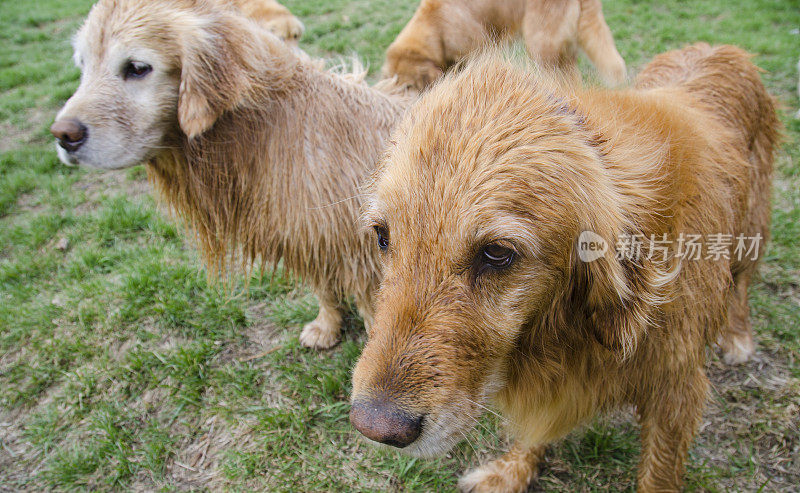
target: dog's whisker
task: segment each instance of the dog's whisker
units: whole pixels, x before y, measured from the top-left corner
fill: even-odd
[[[478,457],[479,455],[477,450],[469,438],[466,433],[459,429],[458,431],[472,450],[475,457]]]
[[[357,194],[331,203],[313,207],[308,207],[307,210],[317,210],[326,208],[331,207],[336,205],[363,197],[363,194]]]
[[[498,418],[502,420],[504,419],[500,414],[488,407],[480,403],[468,398],[465,398],[466,401],[492,414]]]
[[[500,439],[488,426],[483,423],[477,418],[471,415],[467,415],[475,424],[474,429],[483,430],[488,433],[494,438],[500,442]]]

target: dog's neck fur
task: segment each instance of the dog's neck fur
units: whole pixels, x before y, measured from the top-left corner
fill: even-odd
[[[154,184],[169,205],[195,233],[201,251],[211,272],[223,272],[240,260],[246,266],[257,260],[274,264],[281,260],[290,273],[303,277],[313,285],[328,285],[341,293],[363,288],[363,282],[373,282],[377,267],[374,258],[351,258],[359,252],[370,252],[367,236],[358,230],[359,183],[372,169],[389,134],[405,107],[403,99],[336,74],[316,69],[311,62],[297,60],[291,76],[281,81],[277,89],[255,91],[256,96],[223,115],[208,131],[190,140],[181,133],[176,146],[152,159],[148,167]],[[353,262],[360,262],[360,269],[353,268]]]
[[[560,112],[575,117],[575,126],[597,152],[601,166],[582,181],[595,180],[592,189],[598,194],[587,209],[610,217],[618,213],[623,233],[639,235],[645,243],[652,233],[657,239],[665,232],[674,242],[677,232],[736,232],[732,216],[726,216],[721,203],[743,193],[741,172],[747,167],[726,168],[726,164],[738,158],[730,153],[730,160],[710,161],[704,149],[716,143],[702,139],[703,131],[688,132],[689,125],[671,123],[691,110],[692,99],[679,92],[665,90],[658,92],[622,92],[610,95],[587,93],[576,99],[576,107],[558,104]],[[675,285],[692,285],[711,269],[693,261],[679,262],[673,257],[661,264],[649,259],[643,245],[642,258],[626,263],[627,281],[639,283],[630,291],[647,294],[625,301],[625,308],[617,319],[636,314],[634,322],[643,329],[637,336],[633,331],[625,338],[639,341],[622,360],[614,353],[619,349],[606,346],[596,320],[582,308],[591,276],[584,278],[574,272],[566,285],[572,289],[555,293],[553,303],[526,325],[513,354],[507,384],[496,396],[503,413],[511,418],[516,435],[528,443],[544,443],[557,439],[598,413],[616,407],[629,398],[629,381],[621,376],[637,365],[636,360],[652,358],[652,340],[664,337],[658,332],[671,325],[666,320],[676,317],[671,307],[662,307],[673,299]],[[724,318],[706,318],[695,327],[698,340],[715,341]],[[724,127],[698,113],[691,121],[709,133],[731,139]],[[717,202],[707,201],[699,208],[684,205],[725,189],[729,191]],[[701,346],[681,351],[681,357],[701,361],[705,354]],[[627,115],[619,108],[633,108],[646,115],[659,114],[660,120],[641,118],[630,109]],[[713,155],[724,156],[731,150],[717,149]],[[710,312],[725,314],[723,306]],[[617,104],[635,98],[635,104]],[[576,262],[580,268],[595,264]],[[727,210],[736,211],[733,199]],[[712,268],[726,270],[724,263]],[[703,299],[696,306],[707,306]]]

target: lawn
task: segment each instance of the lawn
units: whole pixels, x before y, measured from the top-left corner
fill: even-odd
[[[506,448],[500,426],[490,418],[452,453],[437,460],[417,460],[368,446],[348,424],[349,375],[365,339],[360,319],[349,317],[342,344],[327,352],[305,350],[298,343],[299,327],[314,317],[317,303],[306,290],[289,282],[280,272],[255,272],[249,281],[239,276],[230,287],[210,282],[184,229],[153,200],[143,167],[104,173],[65,167],[58,162],[48,128],[58,108],[77,87],[79,74],[72,64],[69,40],[88,11],[92,0],[0,1],[0,239],[0,491],[96,489],[100,490],[439,491],[453,489],[458,474]],[[756,54],[766,85],[784,106],[785,144],[778,157],[775,181],[772,243],[750,296],[758,347],[754,360],[739,367],[726,367],[711,350],[708,367],[715,388],[688,462],[687,489],[705,491],[774,491],[800,488],[800,162],[800,122],[791,119],[798,106],[796,62],[800,51],[800,2],[796,0],[606,0],[605,15],[632,74],[657,53],[695,41],[737,44]],[[638,430],[628,411],[604,418],[572,434],[549,451],[537,487],[552,491],[631,490],[639,451]],[[376,75],[385,48],[412,15],[415,0],[285,0],[308,28],[300,45],[315,56],[359,55]]]

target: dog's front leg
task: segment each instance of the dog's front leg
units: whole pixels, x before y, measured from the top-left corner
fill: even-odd
[[[653,393],[641,400],[637,406],[640,416],[641,426],[642,452],[638,472],[638,492],[666,492],[679,491],[682,483],[685,459],[692,439],[699,425],[708,390],[708,381],[702,369],[694,369],[686,372],[677,372],[662,378],[658,385],[652,385]]]
[[[335,345],[339,340],[342,321],[342,316],[340,304],[336,298],[327,293],[316,292],[319,302],[319,311],[318,316],[304,327],[299,339],[302,345],[308,347],[316,349],[326,349]]]
[[[464,492],[477,493],[514,493],[526,491],[529,485],[537,476],[539,463],[544,456],[545,449],[544,445],[527,448],[515,444],[510,451],[503,456],[473,470],[461,478],[458,483],[459,489]]]

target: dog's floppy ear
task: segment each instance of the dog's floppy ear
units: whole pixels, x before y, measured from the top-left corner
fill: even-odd
[[[643,257],[631,258],[614,252],[613,243],[602,256],[589,260],[576,255],[572,274],[571,301],[568,305],[583,319],[589,332],[604,346],[613,352],[622,360],[632,355],[651,320],[652,309],[662,301],[659,290],[666,280],[650,260]]]
[[[222,12],[209,19],[204,19],[183,42],[181,53],[181,72],[177,111],[180,128],[190,139],[208,130],[225,111],[233,108],[252,93],[254,86],[268,84],[269,74],[264,72],[279,68],[280,63],[272,63],[281,61],[280,53],[273,53],[276,49],[277,38],[267,39],[271,36],[260,30],[246,19]]]

